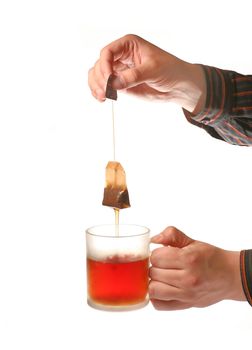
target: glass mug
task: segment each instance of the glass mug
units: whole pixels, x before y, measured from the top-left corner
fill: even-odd
[[[86,230],[87,273],[87,291],[88,297],[87,301],[90,306],[98,309],[112,311],[134,310],[145,306],[148,302],[149,266],[149,252],[150,232],[148,228],[136,225],[123,225],[105,225],[95,226]]]

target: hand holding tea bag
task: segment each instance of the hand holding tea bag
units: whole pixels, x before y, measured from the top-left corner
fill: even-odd
[[[122,166],[119,162],[113,161],[109,161],[106,167],[106,182],[104,190],[104,195],[102,204],[105,206],[109,206],[117,209],[121,209],[130,207],[129,196],[127,187],[126,182],[126,175],[124,170]]]

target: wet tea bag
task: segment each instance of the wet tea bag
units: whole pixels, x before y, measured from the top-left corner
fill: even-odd
[[[126,183],[126,175],[124,170],[122,166],[119,162],[115,161],[109,161],[106,167],[106,182],[104,190],[103,202],[101,203],[105,206],[109,206],[118,209],[122,209],[130,207],[129,195]]]

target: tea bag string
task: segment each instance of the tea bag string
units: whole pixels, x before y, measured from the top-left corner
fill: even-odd
[[[113,142],[113,158],[114,162],[116,160],[115,139],[115,124],[114,109],[114,102],[112,99],[112,126]]]
[[[112,82],[114,78],[113,74],[111,74],[108,79],[106,88],[105,97],[111,99],[112,103],[112,118],[113,136],[113,158],[114,162],[116,158],[115,155],[115,129],[114,112],[114,101],[118,100],[117,99],[117,92],[116,90],[112,88]]]

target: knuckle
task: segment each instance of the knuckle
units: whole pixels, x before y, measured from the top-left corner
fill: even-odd
[[[163,254],[164,247],[160,247],[162,248],[158,248],[152,251],[150,258],[150,261],[153,266],[156,266],[158,263],[160,259],[160,258]]]
[[[139,38],[137,35],[130,33],[128,34],[126,34],[123,38],[126,40],[131,40]]]
[[[160,58],[156,55],[152,55],[151,58],[150,63],[151,69],[157,69],[160,65]]]
[[[89,68],[88,73],[88,75],[91,75],[94,69],[94,67],[90,67],[92,68]]]
[[[156,250],[153,250],[151,254],[150,259],[151,264],[155,266],[156,263],[158,259],[158,249],[154,249]]]
[[[188,261],[190,265],[194,266],[195,265],[199,262],[200,257],[198,253],[197,252],[193,252],[195,253],[190,254],[188,258],[189,258],[189,261]]]
[[[160,269],[154,268],[156,267],[151,267],[149,270],[149,276],[152,281],[161,281],[159,270]]]
[[[133,68],[135,69],[130,69],[128,72],[128,73],[127,77],[124,77],[124,79],[126,83],[126,86],[130,81],[130,83],[135,82],[139,82],[141,80],[141,76],[142,74],[139,70],[138,68]]]
[[[163,235],[167,238],[169,239],[170,245],[175,246],[176,246],[177,240],[177,231],[178,231],[176,227],[172,226],[168,226],[163,232]]]
[[[155,298],[156,292],[156,286],[155,282],[151,281],[150,280],[149,287],[149,291],[148,289],[149,295],[150,298]]]
[[[149,269],[149,275],[150,279],[153,279],[155,275],[154,269],[155,268],[151,267]]]
[[[88,72],[88,83],[90,88],[91,86],[92,85],[94,80],[93,75],[94,71],[93,68],[90,68]]]
[[[191,274],[183,279],[183,281],[182,285],[187,294],[191,292],[189,291],[195,291],[195,290],[201,283],[201,279],[199,275],[197,274]]]
[[[161,310],[159,311],[166,309],[164,307],[159,301],[155,300],[151,300],[151,302],[153,306],[156,310]]]
[[[104,47],[100,50],[100,57],[101,57],[107,53],[108,49],[108,45]]]
[[[190,289],[194,289],[196,287],[200,284],[200,277],[198,275],[194,274],[195,275],[190,276],[187,282],[187,284]]]
[[[184,254],[184,258],[186,266],[189,268],[194,268],[197,264],[198,266],[198,264],[200,260],[200,254],[196,251],[192,252],[187,252]]]
[[[150,259],[150,261],[151,265],[155,265],[156,257],[155,256],[156,254],[154,250],[151,254]]]
[[[175,233],[177,230],[178,229],[174,226],[169,226],[165,229],[171,233]]]
[[[177,229],[175,226],[170,226],[167,228],[167,232],[171,237],[175,238],[176,237]]]

